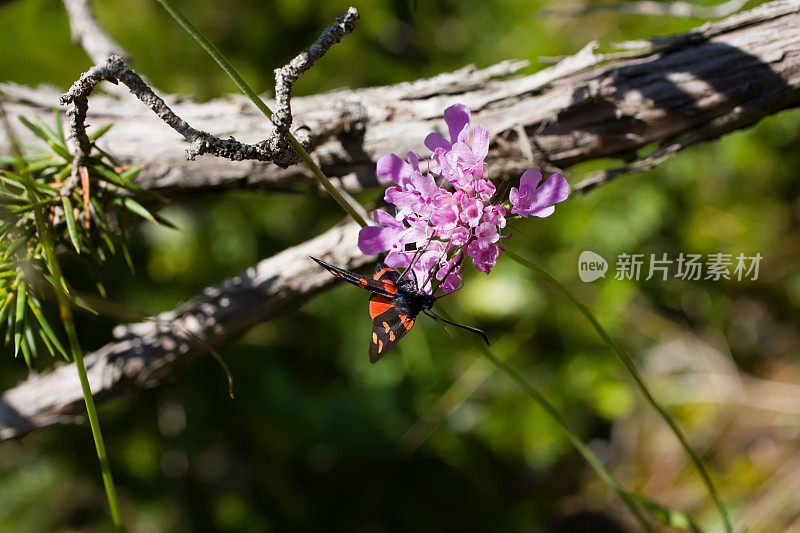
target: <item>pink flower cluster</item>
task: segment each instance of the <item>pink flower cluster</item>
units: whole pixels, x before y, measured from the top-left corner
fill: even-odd
[[[395,183],[385,191],[385,201],[395,206],[395,216],[377,209],[372,216],[379,226],[364,227],[359,234],[359,246],[362,252],[371,255],[389,251],[384,263],[393,268],[409,268],[405,276],[418,282],[419,289],[432,294],[435,279],[445,292],[451,292],[461,285],[461,268],[465,253],[477,269],[488,274],[496,262],[501,250],[500,239],[511,236],[500,234],[506,224],[506,218],[515,215],[545,217],[554,212],[554,204],[565,200],[569,194],[568,182],[561,174],[553,174],[541,185],[542,174],[536,170],[527,170],[522,175],[519,188],[512,187],[509,193],[509,204],[493,203],[496,189],[493,183],[484,177],[484,161],[488,153],[490,137],[488,130],[480,124],[472,128],[469,108],[457,103],[444,111],[444,118],[449,130],[450,141],[435,133],[428,134],[424,145],[433,152],[426,173],[421,172],[419,157],[411,151],[407,155],[407,162],[394,154],[383,156],[377,161],[377,176]]]

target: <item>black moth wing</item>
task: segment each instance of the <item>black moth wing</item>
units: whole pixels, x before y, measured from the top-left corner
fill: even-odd
[[[391,299],[397,292],[394,282],[399,276],[397,272],[381,263],[379,263],[376,272],[375,278],[371,279],[360,274],[337,267],[314,257],[310,257],[316,262],[323,267],[328,270],[331,274],[359,287],[384,296]],[[385,279],[379,279],[378,272],[384,269],[387,269],[395,274],[395,278],[391,279],[391,273],[387,272],[381,272]]]
[[[415,318],[401,312],[396,306],[392,305],[392,301],[376,294],[370,298],[370,310],[380,307],[387,306],[385,311],[373,317],[373,328],[369,352],[370,362],[375,363],[411,329],[415,322]]]
[[[375,269],[375,274],[374,279],[379,281],[386,282],[396,283],[400,277],[400,274],[395,270],[382,262],[378,262]]]
[[[374,277],[370,279],[357,273],[345,270],[313,257],[311,258],[325,268],[332,274],[354,285],[372,292],[369,301],[369,310],[373,325],[369,354],[371,363],[375,363],[409,331],[415,323],[416,313],[409,314],[407,303],[409,291],[402,282],[403,288],[398,288],[397,283],[400,278],[400,274],[392,268],[381,262],[377,264]]]

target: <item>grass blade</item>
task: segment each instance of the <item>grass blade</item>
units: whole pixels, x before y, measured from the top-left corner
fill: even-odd
[[[68,338],[71,352],[79,378],[97,454],[107,498],[114,526],[119,530],[124,530],[122,517],[116,490],[104,441],[102,435],[95,405],[84,362],[83,350],[80,344],[76,330],[68,295],[64,288],[66,284],[55,250],[50,230],[42,210],[34,208],[35,225],[41,241],[47,265],[53,277],[52,282],[58,302],[61,320]],[[35,200],[37,195],[33,187],[26,183],[31,197]]]
[[[3,300],[0,304],[0,324],[6,319],[6,313],[8,313],[10,309],[10,302],[13,297],[13,293],[9,293]]]
[[[50,140],[50,136],[43,130],[39,126],[34,124],[26,118],[24,116],[18,115],[18,120],[35,135],[39,138],[46,143]]]
[[[613,476],[605,467],[600,460],[569,427],[566,421],[558,411],[536,388],[531,385],[515,370],[505,362],[494,355],[489,348],[482,343],[478,342],[482,354],[509,378],[513,381],[522,392],[538,404],[552,420],[556,422],[565,432],[569,441],[576,449],[608,487],[617,493],[645,531],[652,531],[651,527],[641,512],[636,501],[622,488]],[[439,310],[444,317],[450,320],[448,315]]]
[[[117,203],[129,211],[150,222],[158,225],[159,223],[157,219],[144,207],[133,199],[125,197],[116,198]]]
[[[727,511],[715,487],[707,470],[691,447],[682,431],[674,420],[655,399],[647,387],[631,359],[601,325],[592,312],[582,303],[554,276],[534,263],[518,255],[511,250],[506,249],[506,254],[509,258],[542,277],[557,289],[579,309],[606,344],[611,348],[633,379],[642,394],[645,398],[667,424],[672,432],[676,437],[698,471],[721,517],[725,531],[729,533],[733,531]]]
[[[16,306],[14,318],[14,357],[18,355],[22,341],[26,301],[27,294],[24,282],[20,280],[17,285]]]
[[[24,329],[24,338],[22,339],[21,346],[24,359],[27,367],[31,369],[32,359],[35,349],[35,340],[32,333],[31,329],[26,324],[23,329]]]
[[[66,358],[68,359],[67,353],[63,346],[49,324],[46,318],[39,307],[29,300],[29,307],[39,323],[43,334],[41,336],[42,340],[50,344]]]
[[[644,496],[637,493],[629,493],[630,497],[648,510],[650,516],[669,527],[675,528],[686,529],[698,533],[703,533],[699,526],[688,516],[675,510],[668,509]]]
[[[77,227],[77,222],[74,217],[74,213],[72,204],[70,200],[66,195],[62,199],[62,204],[64,211],[64,216],[69,236],[72,243],[76,250],[76,252],[80,254],[80,244]]]
[[[113,122],[100,127],[92,133],[88,135],[89,141],[95,141],[104,135],[114,124]]]
[[[141,171],[143,167],[132,167],[122,171],[119,174],[120,179],[125,182],[130,182],[134,180],[138,175]]]
[[[48,140],[48,144],[55,153],[59,155],[62,159],[68,160],[70,156],[69,151],[64,147],[52,141]]]
[[[52,146],[54,145],[67,154],[66,157],[69,158],[70,156],[65,143],[62,140],[58,133],[51,128],[37,115],[33,115],[32,119],[40,129],[47,137],[46,142]]]

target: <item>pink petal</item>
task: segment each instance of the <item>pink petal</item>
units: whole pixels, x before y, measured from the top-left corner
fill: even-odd
[[[406,268],[410,263],[413,256],[413,252],[400,252],[393,251],[389,252],[383,262],[388,266],[394,268]]]
[[[425,139],[424,143],[427,148],[433,152],[435,152],[438,147],[446,151],[451,148],[452,144],[446,140],[440,135],[436,133],[430,133]]]
[[[395,154],[387,154],[378,159],[376,166],[376,173],[378,177],[395,183],[403,187],[408,181],[413,171],[412,166],[407,163]]]
[[[365,255],[374,255],[391,249],[393,244],[396,240],[397,234],[397,230],[391,228],[372,226],[368,226],[361,229],[358,236],[358,247]]]
[[[390,187],[386,189],[384,196],[384,200],[388,203],[392,204],[401,209],[409,207],[417,201],[420,195],[417,191],[404,189],[400,187]]]
[[[549,216],[553,214],[555,210],[555,206],[550,206],[527,212],[530,215],[535,216],[540,218],[544,218]]]
[[[391,227],[397,229],[403,230],[405,227],[401,222],[397,220],[391,215],[385,211],[381,210],[375,210],[373,213],[373,218],[376,223],[381,226]]]
[[[452,147],[451,152],[458,160],[463,162],[469,165],[474,165],[477,161],[473,152],[465,143],[461,142],[456,142]]]
[[[409,151],[406,158],[409,163],[413,169],[417,172],[419,172],[420,171],[419,166],[419,158],[415,152],[411,151]]]
[[[522,175],[520,179],[520,191],[524,194],[525,189],[535,189],[537,185],[538,185],[542,178],[542,174],[539,170],[531,169],[527,169]]]
[[[487,129],[483,126],[478,125],[474,128],[473,132],[472,151],[478,160],[482,160],[487,156],[489,147],[490,135]]]
[[[459,142],[465,142],[468,140],[470,121],[470,111],[468,107],[462,104],[456,104],[444,110],[444,119],[448,126],[451,143]]]
[[[430,198],[439,190],[433,177],[429,174],[423,176],[420,172],[415,172],[412,176],[412,183],[415,189],[421,193],[424,198]]]
[[[569,197],[569,185],[566,179],[560,174],[554,172],[546,181],[543,185],[536,190],[534,204],[539,204],[548,206],[563,201]]]

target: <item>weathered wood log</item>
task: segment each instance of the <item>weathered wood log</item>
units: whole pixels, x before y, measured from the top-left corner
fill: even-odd
[[[622,56],[596,54],[592,45],[554,66],[528,76],[508,78],[526,63],[512,60],[481,70],[470,67],[431,78],[392,86],[338,91],[292,100],[296,120],[308,126],[320,142],[313,154],[327,175],[342,179],[346,189],[375,186],[374,161],[385,153],[412,150],[422,153],[424,132],[442,129],[441,110],[457,101],[472,108],[476,120],[495,134],[487,163],[492,177],[515,176],[535,162],[566,168],[579,162],[603,157],[635,162],[639,150],[652,143],[664,145],[669,155],[687,145],[720,136],[735,129],[745,127],[781,109],[796,106],[800,98],[800,32],[797,0],[773,2],[677,37],[618,45],[630,52]],[[117,124],[106,136],[103,146],[124,162],[145,167],[138,183],[171,196],[235,187],[284,188],[312,183],[307,169],[298,166],[286,169],[256,162],[232,162],[208,157],[186,161],[186,142],[157,119],[137,100],[110,86],[111,94],[91,97],[89,119],[97,126],[113,121]],[[249,143],[266,137],[264,118],[240,95],[200,104],[176,97],[166,98],[175,111],[193,126],[221,137],[230,135]],[[46,88],[33,89],[0,83],[10,114],[41,113],[50,117],[59,91]],[[0,135],[0,151],[7,151],[5,138]],[[595,184],[590,182],[577,185],[576,191]],[[523,130],[528,139],[518,138]]]
[[[547,69],[529,76],[508,79],[522,64],[508,61],[481,71],[470,67],[429,79],[387,87],[341,91],[293,100],[295,116],[320,140],[314,154],[327,174],[338,177],[347,189],[375,186],[374,161],[382,154],[409,150],[423,151],[424,132],[442,129],[441,112],[450,104],[461,101],[474,111],[474,120],[495,133],[488,161],[489,175],[516,177],[528,166],[566,167],[595,158],[617,158],[630,163],[615,171],[600,173],[572,188],[581,192],[629,171],[643,170],[689,145],[720,136],[800,103],[800,0],[772,2],[683,35],[623,46],[637,51],[624,57],[596,55],[593,45]],[[311,254],[353,268],[369,262],[355,247],[356,224],[347,223],[303,244],[287,250],[209,289],[181,306],[144,323],[117,327],[117,339],[86,358],[93,390],[100,401],[156,384],[211,346],[224,346],[254,325],[298,305],[331,283],[332,278],[305,257]],[[277,188],[298,187],[310,182],[306,171],[298,167],[284,169],[252,162],[237,163],[206,157],[186,162],[184,141],[131,97],[92,96],[89,115],[95,126],[114,120],[118,123],[105,138],[104,147],[125,162],[145,166],[139,184],[176,198],[212,190],[239,187]],[[0,397],[0,440],[19,437],[34,429],[69,420],[82,410],[82,400],[74,368],[60,364],[52,372],[30,377]],[[261,118],[238,96],[202,104],[171,99],[175,110],[193,126],[221,135],[233,135],[247,142],[257,141],[265,127]],[[59,91],[1,84],[9,113],[50,115]],[[653,142],[661,147],[641,160],[636,152]],[[0,136],[0,150],[7,151],[7,140]]]

